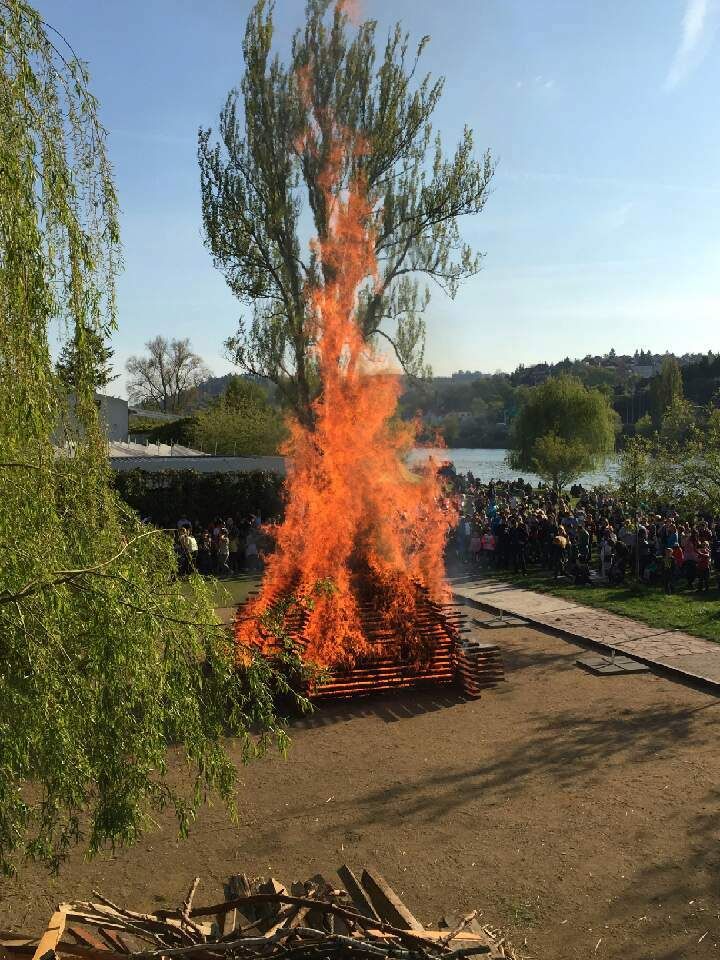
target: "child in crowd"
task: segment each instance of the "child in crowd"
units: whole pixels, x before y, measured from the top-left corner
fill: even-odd
[[[227,528],[222,527],[217,538],[216,554],[217,558],[217,572],[219,576],[227,576],[230,572],[228,560],[230,551],[229,538]]]
[[[674,560],[675,567],[673,572],[674,574],[674,579],[678,579],[682,570],[683,570],[685,559],[683,548],[678,541],[671,549]]]
[[[490,567],[494,565],[495,550],[496,544],[496,539],[490,528],[488,526],[482,536],[482,548],[483,558],[486,566]]]
[[[613,544],[610,535],[606,534],[601,541],[600,551],[601,574],[605,579],[609,579],[609,572],[611,567],[613,555]]]
[[[670,594],[674,592],[674,586],[676,563],[672,548],[667,547],[664,552],[661,568],[663,589],[666,594]]]
[[[254,533],[247,534],[245,551],[247,567],[248,571],[255,571],[260,569],[260,560],[257,539]]]
[[[698,592],[706,592],[709,588],[711,564],[710,545],[708,541],[703,541],[696,550],[696,567],[698,582]]]
[[[471,538],[470,545],[470,552],[473,563],[478,564],[480,561],[482,550],[482,537],[480,531],[476,528],[474,528]]]

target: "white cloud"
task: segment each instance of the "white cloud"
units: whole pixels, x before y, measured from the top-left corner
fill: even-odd
[[[711,0],[686,0],[685,12],[682,21],[680,41],[664,85],[666,90],[671,91],[684,80],[690,71],[704,59],[710,48],[713,30],[711,23]]]
[[[555,82],[554,78],[548,78],[543,75],[537,75],[524,81],[520,79],[515,81],[515,88],[520,89],[526,87],[531,91],[535,91],[550,90],[555,86]]]
[[[631,212],[634,206],[634,202],[626,202],[607,209],[600,213],[596,220],[595,225],[597,229],[604,233],[612,233],[622,229],[627,223]]]

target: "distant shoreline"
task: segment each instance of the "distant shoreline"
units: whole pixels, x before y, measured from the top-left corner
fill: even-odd
[[[541,478],[534,474],[510,468],[505,464],[506,448],[414,448],[409,459],[410,464],[421,462],[431,456],[436,459],[452,462],[458,473],[472,472],[474,476],[482,482],[487,482],[492,479],[497,480],[515,480],[520,477],[534,486],[541,482]],[[615,458],[611,457],[607,462],[604,470],[582,475],[577,482],[587,487],[603,485],[613,481],[617,470]]]

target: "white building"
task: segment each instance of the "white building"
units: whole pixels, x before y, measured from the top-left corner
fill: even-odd
[[[108,439],[110,441],[128,441],[128,402],[124,399],[96,393],[94,395],[95,402]],[[67,409],[70,428],[78,428],[74,417],[75,403],[75,393],[69,393],[67,400]],[[55,442],[61,444],[65,441],[62,431],[58,428],[55,438]]]
[[[95,398],[102,419],[105,425],[108,441],[128,441],[128,401],[124,399],[96,393]]]

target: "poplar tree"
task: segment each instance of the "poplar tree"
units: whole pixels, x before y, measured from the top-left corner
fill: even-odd
[[[447,157],[431,119],[443,92],[443,78],[418,77],[421,56],[429,38],[424,36],[413,51],[408,35],[396,24],[378,55],[376,22],[367,21],[352,29],[341,1],[307,0],[305,26],[295,34],[287,64],[273,54],[273,3],[257,0],[248,19],[243,48],[245,71],[238,89],[230,91],[220,116],[217,141],[210,128],[199,130],[199,154],[203,218],[207,245],[217,266],[247,311],[227,345],[239,368],[274,381],[304,423],[311,424],[310,405],[317,387],[312,360],[316,329],[308,310],[311,292],[327,280],[328,265],[322,265],[302,241],[309,225],[321,241],[328,235],[329,204],[322,176],[341,129],[345,147],[345,169],[336,189],[342,190],[352,177],[364,183],[373,207],[372,223],[380,275],[361,294],[357,320],[367,341],[386,340],[407,374],[424,374],[425,310],[429,302],[431,281],[453,298],[462,282],[479,271],[482,258],[461,240],[460,219],[481,212],[486,202],[494,167],[489,152],[476,159],[472,131],[466,127],[453,153]]]
[[[662,425],[663,419],[668,409],[678,400],[682,400],[684,395],[682,374],[677,360],[673,357],[668,356],[664,358],[660,372],[652,380],[650,386],[650,401],[655,427],[659,429]]]
[[[228,636],[218,623],[204,585],[197,579],[178,584],[171,540],[164,531],[144,527],[112,490],[104,438],[93,396],[98,340],[105,340],[115,325],[115,277],[120,264],[117,199],[96,104],[85,68],[60,35],[45,24],[26,0],[0,0],[0,479],[0,869],[10,873],[25,855],[56,867],[73,843],[83,843],[91,853],[106,844],[134,842],[157,811],[169,806],[185,831],[198,805],[212,792],[232,805],[236,770],[222,746],[226,733],[240,734],[246,758],[281,732],[273,714],[271,667],[250,658],[239,671]],[[74,416],[66,416],[67,389],[52,360],[53,341],[73,345]],[[187,762],[185,778],[166,778],[168,745],[174,744]],[[262,733],[259,741],[249,733],[252,724]]]

